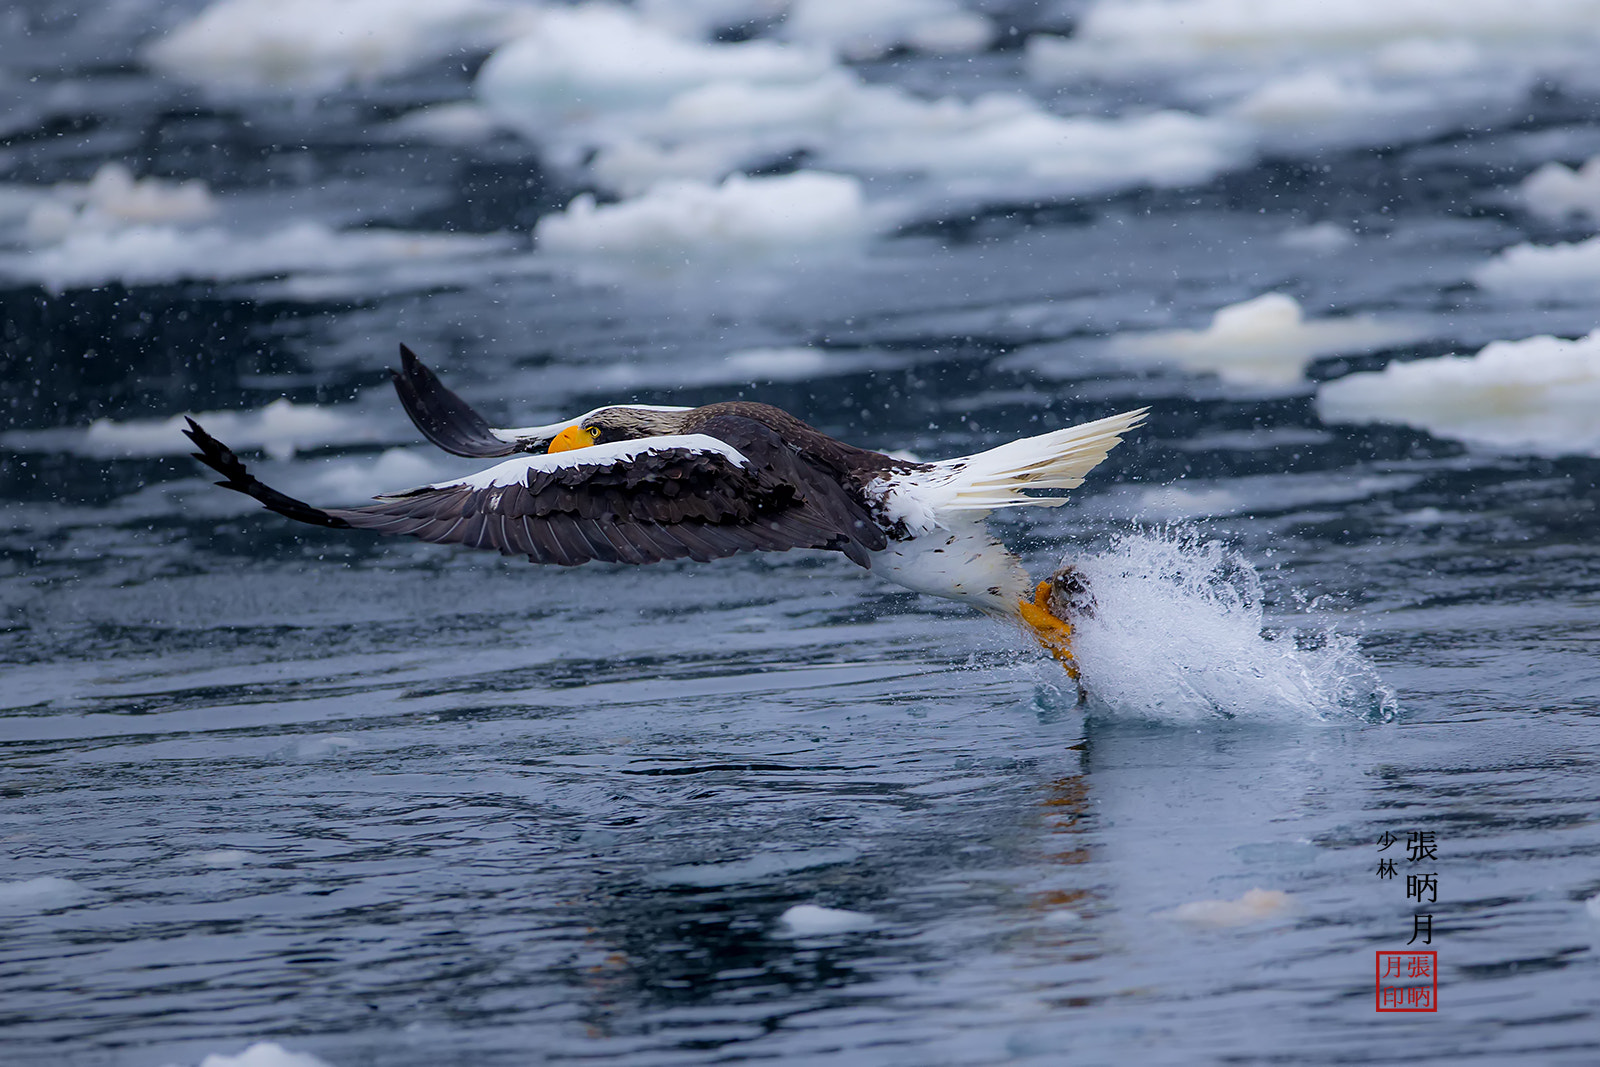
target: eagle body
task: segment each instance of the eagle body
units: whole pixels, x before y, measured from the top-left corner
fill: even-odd
[[[1065,497],[1033,495],[1038,489],[1072,489],[1144,417],[1141,410],[1007,444],[972,456],[925,464],[845,444],[771,405],[736,400],[693,408],[612,404],[559,423],[513,429],[494,429],[402,345],[402,369],[393,373],[400,401],[425,437],[450,453],[501,461],[473,475],[378,497],[373,504],[323,509],[287,496],[258,481],[232,451],[189,420],[197,458],[224,476],[219,485],[247,494],[278,514],[303,522],[489,549],[543,563],[573,566],[593,560],[637,564],[680,558],[703,561],[744,552],[815,548],[840,551],[853,562],[911,590],[965,602],[989,614],[1025,622],[1063,659],[1039,628],[1055,625],[1028,601],[1031,586],[1019,560],[988,532],[983,518],[997,508],[1060,505]]]

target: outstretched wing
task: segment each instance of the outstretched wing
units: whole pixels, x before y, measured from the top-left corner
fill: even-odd
[[[226,477],[219,485],[247,494],[278,514],[315,525],[360,529],[527,556],[532,562],[574,565],[594,560],[640,564],[685,557],[703,561],[740,552],[805,547],[839,549],[866,567],[867,551],[884,547],[884,537],[862,507],[834,481],[800,461],[771,430],[746,418],[726,417],[706,426],[712,433],[645,438],[551,454],[519,456],[467,478],[416,488],[360,507],[319,509],[259,483],[234,453],[191,420],[187,434],[200,450],[194,456]]]

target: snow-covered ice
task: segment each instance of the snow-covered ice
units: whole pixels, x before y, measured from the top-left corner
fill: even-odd
[[[209,432],[235,449],[261,449],[277,460],[292,458],[296,452],[324,446],[388,442],[403,425],[399,419],[380,420],[366,414],[323,405],[298,405],[282,397],[255,411],[212,411],[192,415]],[[187,416],[182,414],[163,419],[116,421],[105,418],[94,420],[86,429],[17,430],[0,433],[0,448],[21,452],[66,452],[95,457],[185,455],[194,449],[184,432]]]
[[[826,935],[868,930],[878,925],[872,915],[841,909],[837,909],[808,904],[791,906],[779,918],[779,931],[784,935],[798,937]]]
[[[1118,358],[1134,362],[1173,364],[1190,371],[1215,373],[1226,382],[1243,385],[1277,387],[1299,382],[1308,363],[1321,356],[1367,352],[1414,340],[1422,333],[1415,325],[1354,316],[1307,321],[1300,303],[1283,293],[1270,293],[1219,309],[1206,329],[1122,334],[1107,340],[1107,351]]]
[[[58,242],[77,232],[110,230],[139,225],[200,222],[217,215],[217,203],[206,183],[198,180],[168,181],[153,177],[135,178],[130,168],[118,162],[103,163],[87,183],[60,182],[38,198],[27,215],[26,236],[31,241],[41,243]]]
[[[1525,298],[1571,298],[1590,299],[1600,294],[1600,236],[1580,242],[1555,244],[1548,246],[1522,243],[1502,251],[1472,273],[1472,279],[1479,286],[1489,291]]]
[[[855,0],[794,0],[779,30],[785,38],[803,43],[827,45],[849,60],[873,58],[901,45],[922,52],[959,54],[983,51],[995,35],[994,26],[986,16],[967,10],[955,0],[875,0],[871,4]]]
[[[0,882],[0,912],[32,912],[68,906],[79,902],[92,895],[92,891],[69,879],[52,876],[44,876],[23,880]]]
[[[377,229],[335,230],[319,222],[300,221],[266,233],[246,233],[219,226],[188,228],[169,225],[140,225],[111,230],[76,230],[57,243],[31,251],[0,254],[0,273],[18,280],[36,282],[53,291],[118,283],[129,285],[154,285],[190,280],[221,282],[299,273],[381,271],[405,262],[475,258],[516,248],[516,239],[506,235],[429,234]]]
[[[1321,385],[1315,402],[1324,421],[1352,423],[1390,422],[1412,426],[1436,435],[1505,450],[1549,454],[1600,454],[1600,338],[1600,330],[1574,341],[1548,336],[1490,343],[1473,356],[1449,356],[1388,365],[1380,372],[1354,374]]]
[[[718,185],[688,180],[662,182],[643,195],[614,204],[597,205],[592,195],[582,194],[563,211],[540,218],[534,231],[538,250],[552,256],[599,257],[650,267],[670,266],[700,257],[735,258],[799,255],[857,247],[882,225],[866,207],[858,179],[810,171],[778,176],[749,178],[734,174]]]
[[[1217,927],[1241,926],[1281,917],[1292,908],[1293,901],[1289,894],[1282,891],[1252,888],[1236,899],[1217,899],[1188,902],[1164,913],[1166,917],[1200,926]]]
[[[1518,187],[1518,198],[1530,212],[1545,218],[1559,221],[1572,216],[1582,216],[1593,222],[1600,222],[1600,157],[1594,157],[1575,170],[1557,162],[1548,162],[1526,178]]]
[[[220,0],[148,46],[143,56],[156,70],[215,90],[325,92],[352,83],[369,83],[452,54],[483,50],[517,35],[529,25],[534,8],[500,0],[340,0],[336,4],[317,0]]]

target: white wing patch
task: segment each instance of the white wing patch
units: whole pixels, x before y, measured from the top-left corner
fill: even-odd
[[[1077,488],[1090,470],[1101,462],[1126,432],[1142,422],[1146,408],[1104,419],[1005,444],[985,452],[934,464],[932,469],[892,472],[867,485],[866,494],[890,522],[902,522],[913,537],[950,526],[954,512],[984,513],[1001,508],[1025,506],[1061,506],[1066,498],[1032,496],[1030,490]]]
[[[656,436],[587,447],[554,453],[519,456],[461,479],[427,485],[425,489],[484,489],[524,484],[530,472],[548,472],[585,467],[598,467],[633,461],[643,455],[676,451],[720,455],[737,465],[748,467],[750,462],[743,454],[725,442],[705,434]],[[388,494],[378,499],[387,499],[405,496],[418,490],[410,490],[402,493]]]

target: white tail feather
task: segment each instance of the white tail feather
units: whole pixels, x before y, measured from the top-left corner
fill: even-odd
[[[946,525],[939,516],[952,511],[986,512],[1002,508],[1026,506],[1060,506],[1066,502],[1065,496],[1031,496],[1033,490],[1048,489],[1063,490],[1077,488],[1090,470],[1103,461],[1125,432],[1141,424],[1148,409],[1138,410],[1012,442],[978,454],[935,463],[931,469],[898,474],[882,483],[879,492],[888,518],[902,520],[914,533]]]

